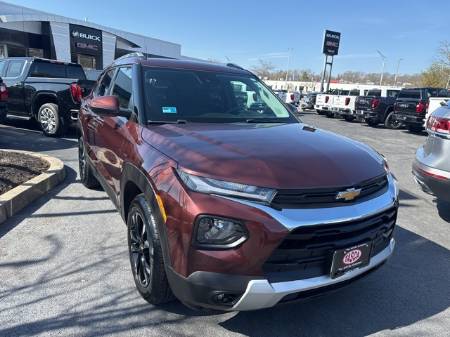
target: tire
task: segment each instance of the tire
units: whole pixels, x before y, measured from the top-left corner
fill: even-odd
[[[355,118],[356,117],[350,116],[346,116],[348,115],[344,116],[344,119],[348,122],[353,122]]]
[[[391,129],[399,129],[404,125],[399,121],[396,120],[393,118],[394,112],[392,111],[387,114],[384,124],[386,128]]]
[[[37,117],[37,121],[38,121],[44,134],[44,135],[52,137],[59,137],[64,135],[68,127],[69,122],[60,115],[58,105],[53,103],[44,103],[39,109]]]
[[[421,133],[423,131],[423,127],[414,125],[408,125],[408,131],[412,133]]]
[[[3,124],[5,123],[7,119],[7,115],[6,111],[4,112],[0,112],[0,123]]]
[[[334,118],[334,113],[330,111],[327,111],[326,113],[326,117],[329,118]]]
[[[324,115],[324,111],[320,110],[317,109],[316,112],[320,115]]]
[[[78,154],[79,168],[80,180],[82,184],[86,187],[90,189],[97,189],[100,185],[98,181],[95,177],[92,170],[93,170],[88,161],[86,156],[87,156],[85,149],[84,142],[81,136],[78,141]]]
[[[135,198],[131,204],[127,220],[129,254],[131,267],[136,287],[141,296],[148,302],[154,305],[164,304],[173,300],[174,298],[167,279],[163,257],[162,248],[158,230],[157,222],[160,217],[156,216],[151,216],[156,213],[155,208],[151,206],[142,193]]]
[[[371,127],[375,127],[378,126],[379,122],[378,120],[368,119],[364,121]]]

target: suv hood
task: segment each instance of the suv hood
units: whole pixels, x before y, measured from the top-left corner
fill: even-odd
[[[142,134],[144,140],[178,163],[179,167],[187,170],[194,174],[232,182],[237,182],[250,185],[283,189],[291,189],[351,186],[385,173],[383,160],[375,151],[363,144],[338,135],[301,124],[231,124],[192,123],[188,124],[169,124],[144,128]]]

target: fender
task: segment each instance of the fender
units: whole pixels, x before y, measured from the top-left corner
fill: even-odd
[[[34,111],[34,105],[37,100],[42,96],[49,96],[53,97],[56,101],[59,106],[59,99],[56,93],[51,91],[38,91],[31,97],[30,104],[30,111],[32,115],[36,117],[39,109],[39,107],[38,106],[36,111]]]
[[[124,191],[127,182],[132,182],[142,191],[154,210],[157,210],[157,214],[155,214],[159,221],[157,221],[158,225],[158,232],[159,232],[162,245],[163,256],[166,268],[171,268],[171,260],[169,254],[169,248],[166,228],[163,222],[162,217],[159,211],[159,207],[156,201],[156,193],[152,183],[146,173],[131,163],[128,162],[123,165],[120,187],[120,213],[125,222],[127,222],[124,205]]]

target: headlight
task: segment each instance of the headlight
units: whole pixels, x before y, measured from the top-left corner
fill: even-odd
[[[236,220],[230,219],[207,215],[202,215],[197,218],[195,226],[194,239],[194,246],[207,249],[222,249],[233,248],[244,242],[248,237],[248,233],[244,225],[240,222]]]
[[[193,191],[211,194],[224,195],[224,196],[237,197],[249,199],[270,203],[276,194],[276,190],[272,189],[253,186],[237,183],[218,180],[189,174],[181,170],[177,170],[179,176],[186,186]]]

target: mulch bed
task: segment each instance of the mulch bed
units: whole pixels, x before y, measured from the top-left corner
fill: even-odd
[[[47,170],[49,166],[48,162],[47,162],[35,157],[20,153],[13,153],[4,151],[0,151],[0,195],[13,188],[25,182]]]

